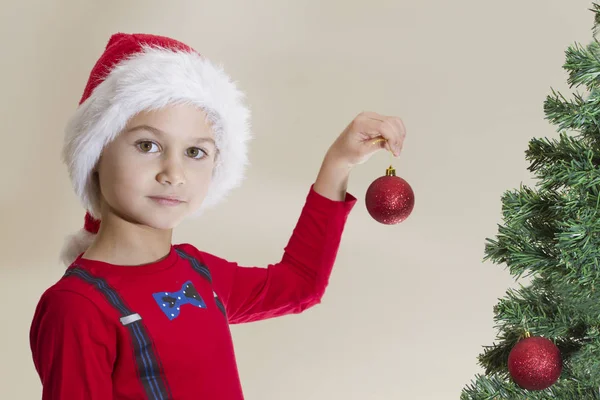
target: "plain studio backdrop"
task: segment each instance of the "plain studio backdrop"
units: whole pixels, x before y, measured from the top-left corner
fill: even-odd
[[[363,200],[367,187],[390,166],[390,154],[382,151],[352,172],[348,190],[359,199],[349,218],[329,287],[321,304],[303,314],[232,327],[243,386],[248,399],[458,399],[461,390],[480,370],[475,361],[483,346],[494,342],[493,306],[515,282],[503,267],[482,262],[485,238],[495,236],[501,215],[502,192],[532,182],[523,153],[533,136],[557,136],[554,127],[544,120],[543,102],[553,87],[570,96],[563,65],[565,48],[575,42],[586,44],[592,39],[591,1],[534,0],[483,1],[479,0],[433,1],[188,1],[166,2],[150,1],[35,1],[3,3],[1,31],[4,38],[2,63],[0,227],[2,328],[0,332],[0,399],[40,399],[41,387],[31,359],[28,335],[34,309],[41,293],[63,275],[58,255],[65,236],[82,227],[84,211],[73,192],[60,156],[64,125],[76,107],[92,67],[111,34],[119,31],[152,33],[179,38],[225,68],[247,94],[255,136],[250,149],[251,164],[244,185],[233,192],[226,202],[197,220],[188,220],[175,232],[175,242],[189,242],[206,251],[245,265],[263,266],[279,261],[327,149],[351,119],[364,110],[402,117],[408,130],[403,155],[391,163],[415,190],[416,206],[408,220],[396,226],[381,225],[369,217]]]

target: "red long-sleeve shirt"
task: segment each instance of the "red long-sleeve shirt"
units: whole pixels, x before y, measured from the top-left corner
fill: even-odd
[[[30,330],[30,342],[34,363],[43,385],[42,400],[121,400],[130,399],[175,400],[200,399],[238,400],[243,398],[229,325],[300,312],[319,303],[328,283],[347,218],[357,199],[347,193],[345,201],[333,201],[318,194],[311,186],[299,219],[280,262],[266,267],[245,267],[199,250],[189,244],[173,245],[167,257],[154,263],[136,267],[115,265],[79,257],[67,270],[63,277],[43,293],[37,307]]]

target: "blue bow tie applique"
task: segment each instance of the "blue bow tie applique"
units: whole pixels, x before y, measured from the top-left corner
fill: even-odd
[[[155,300],[161,309],[170,320],[172,320],[178,317],[180,313],[180,308],[184,305],[188,304],[200,308],[206,308],[206,304],[195,288],[191,281],[187,281],[182,286],[181,290],[176,292],[162,292],[154,293],[153,296]]]

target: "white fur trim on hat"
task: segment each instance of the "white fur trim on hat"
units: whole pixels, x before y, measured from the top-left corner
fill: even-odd
[[[66,266],[70,266],[76,258],[90,247],[96,235],[82,228],[78,231],[68,236],[65,240],[60,256],[60,261]]]
[[[203,209],[215,205],[227,195],[230,190],[238,186],[244,178],[245,169],[248,164],[247,143],[251,136],[249,120],[250,112],[243,103],[244,95],[221,69],[197,53],[145,45],[139,53],[125,59],[114,67],[106,77],[94,90],[90,97],[83,102],[67,125],[62,158],[67,165],[70,177],[76,193],[86,210],[96,219],[100,219],[99,197],[92,180],[92,172],[98,161],[102,151],[125,127],[131,117],[142,111],[157,109],[173,104],[193,104],[205,110],[213,126],[216,145],[219,152],[210,187],[202,205],[195,215],[199,215]]]

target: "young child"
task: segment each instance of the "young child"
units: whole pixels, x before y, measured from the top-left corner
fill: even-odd
[[[244,267],[200,250],[190,244],[171,244],[173,228],[187,216],[199,216],[207,207],[214,206],[241,182],[247,162],[247,143],[249,139],[249,112],[242,103],[243,96],[225,73],[188,46],[176,40],[155,35],[118,33],[112,36],[91,74],[75,115],[67,126],[63,154],[74,188],[86,210],[84,229],[68,239],[62,257],[67,268],[63,277],[42,294],[33,319],[29,336],[34,363],[43,385],[43,400],[176,399],[243,399],[229,325],[301,312],[319,303],[325,291],[347,218],[357,199],[346,192],[350,170],[384,148],[398,156],[406,133],[400,118],[362,112],[342,132],[327,151],[314,184],[310,186],[302,212],[280,262],[263,267]]]

